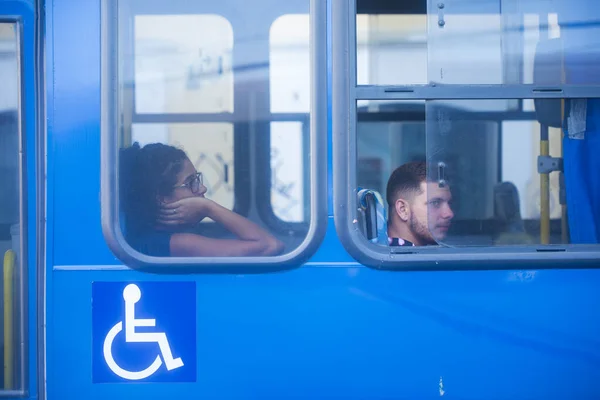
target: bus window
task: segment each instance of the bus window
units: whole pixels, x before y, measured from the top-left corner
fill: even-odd
[[[534,84],[533,67],[537,44],[542,39],[562,38],[566,53],[573,61],[572,69],[574,73],[593,65],[598,59],[600,50],[596,38],[600,32],[594,3],[589,0],[578,1],[580,12],[575,13],[565,0],[544,3],[521,0],[503,4],[499,1],[478,2],[453,0],[441,2],[423,0],[406,3],[423,10],[424,14],[411,14],[412,9],[401,10],[402,6],[390,5],[379,10],[358,1],[356,20],[356,69],[358,85],[402,85],[431,83],[464,84]],[[588,72],[582,83],[599,83]],[[546,84],[561,84],[560,79]]]
[[[344,247],[360,262],[379,268],[506,268],[509,261],[532,262],[543,267],[598,265],[600,236],[600,166],[595,155],[600,149],[600,75],[595,67],[600,59],[600,36],[594,34],[600,15],[590,0],[580,0],[568,6],[566,2],[530,2],[426,1],[400,4],[358,1],[354,4],[336,3],[333,8],[333,119],[335,172],[334,195],[336,227]],[[407,44],[421,33],[419,41]],[[356,15],[348,18],[355,5]]]
[[[20,155],[22,146],[21,123],[21,95],[20,91],[21,77],[19,69],[19,24],[12,22],[0,22],[0,75],[3,85],[0,95],[0,183],[0,252],[3,264],[3,272],[0,278],[3,296],[0,300],[0,309],[3,311],[0,318],[1,346],[4,363],[4,372],[0,376],[0,395],[4,391],[15,391],[23,388],[22,365],[23,360],[22,347],[23,340],[21,306],[21,285],[25,251],[23,247],[24,226],[22,216],[25,211],[22,206],[24,202],[22,189],[22,160]]]
[[[315,21],[324,39],[326,18],[311,19],[325,12],[325,6],[317,7],[308,15],[309,1],[299,0],[273,8],[273,2],[254,3],[242,14],[229,3],[190,3],[185,14],[182,3],[146,2],[132,0],[103,7],[105,72],[103,138],[103,228],[109,247],[125,264],[136,267],[160,267],[167,271],[178,266],[197,267],[204,272],[220,266],[251,265],[268,269],[280,269],[295,266],[314,251],[323,234],[326,221],[325,178],[311,178],[311,170],[326,168],[326,87],[323,83],[326,71],[325,40],[308,41],[310,21]]]

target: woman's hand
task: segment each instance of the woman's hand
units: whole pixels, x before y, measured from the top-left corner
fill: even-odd
[[[163,204],[158,215],[157,222],[166,226],[191,226],[208,217],[224,227],[240,239],[214,239],[195,234],[183,233],[178,233],[171,238],[170,246],[171,254],[178,254],[184,256],[208,255],[213,256],[268,256],[280,254],[284,251],[284,244],[249,220],[228,209],[221,206],[214,202],[203,197],[190,197],[170,203]]]
[[[187,225],[194,225],[207,217],[210,217],[214,202],[203,197],[189,197],[170,203],[166,203],[162,204],[157,217],[157,222],[168,226]]]

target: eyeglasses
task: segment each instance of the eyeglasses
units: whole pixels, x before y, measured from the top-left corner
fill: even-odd
[[[203,185],[203,176],[201,172],[197,172],[192,179],[185,183],[181,185],[175,186],[175,188],[188,187],[191,191],[193,194],[198,193],[199,190],[201,185]]]

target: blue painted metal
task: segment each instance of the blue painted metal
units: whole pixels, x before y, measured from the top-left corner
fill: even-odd
[[[442,391],[447,399],[533,399],[597,398],[596,382],[600,381],[600,321],[599,270],[558,270],[528,271],[515,264],[513,271],[464,272],[383,272],[356,264],[338,241],[331,216],[324,243],[309,264],[292,271],[260,275],[210,275],[168,276],[127,271],[56,271],[55,266],[119,265],[105,243],[100,228],[99,198],[100,110],[99,1],[55,0],[47,5],[48,210],[47,275],[47,399],[84,399],[287,398],[376,398],[439,399]],[[197,374],[195,383],[93,384],[92,366],[92,281],[179,281],[183,279],[196,283],[196,336]],[[30,336],[30,374],[35,376],[35,343]]]
[[[48,372],[49,398],[125,399],[134,396],[145,399],[174,398],[327,398],[439,398],[438,382],[442,377],[447,399],[594,398],[594,384],[600,376],[600,358],[598,334],[598,299],[594,282],[600,278],[599,271],[435,272],[405,273],[383,272],[361,267],[338,267],[318,266],[277,274],[246,276],[204,276],[195,278],[198,289],[197,311],[198,375],[196,384],[158,385],[91,384],[91,282],[99,279],[140,280],[140,274],[132,272],[54,272],[52,329],[55,337],[49,347]],[[175,280],[179,277],[143,276],[148,281]]]

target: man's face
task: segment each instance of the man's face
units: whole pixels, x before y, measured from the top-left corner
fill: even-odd
[[[454,215],[451,208],[451,202],[452,198],[450,190],[446,187],[440,188],[437,183],[429,182],[421,182],[421,193],[415,196],[410,206],[409,227],[415,237],[425,244],[433,244],[445,238],[452,219]]]

